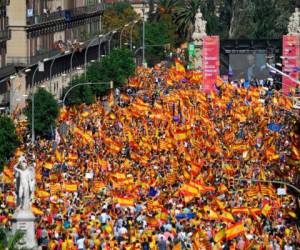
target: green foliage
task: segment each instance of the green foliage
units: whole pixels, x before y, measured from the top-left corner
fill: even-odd
[[[175,22],[178,26],[178,32],[181,34],[189,41],[194,30],[195,17],[198,10],[201,6],[202,2],[201,0],[186,0],[184,4],[180,5],[176,10],[174,14],[174,18]]]
[[[34,122],[35,132],[37,135],[44,136],[48,134],[51,128],[55,126],[55,122],[58,115],[58,106],[57,102],[52,94],[40,87],[34,95]],[[29,126],[31,129],[32,113],[32,98],[27,99],[27,105],[25,109],[25,114],[28,120]]]
[[[158,22],[148,22],[146,23],[145,34],[145,44],[149,47],[146,47],[146,60],[151,67],[154,64],[163,60],[165,53],[165,47],[163,46],[151,46],[154,45],[164,45],[170,43],[171,43],[172,39],[169,34],[168,26],[166,22],[162,21]]]
[[[13,234],[5,229],[4,228],[0,228],[0,250],[29,250],[28,248],[22,247],[18,247],[18,243],[19,245],[22,241],[24,237],[25,233],[19,230],[14,234]]]
[[[9,159],[13,154],[18,144],[18,140],[15,127],[11,119],[7,117],[0,116],[0,172],[2,172],[3,168],[3,164],[9,160]]]
[[[287,34],[287,29],[289,18],[294,10],[295,0],[232,0],[231,2],[232,12],[230,18],[231,19],[230,26],[229,37],[232,38],[259,39],[281,39],[282,35]]]
[[[120,86],[125,83],[130,76],[134,74],[135,70],[135,65],[131,51],[127,49],[113,49],[110,54],[99,61],[90,64],[87,69],[86,77],[83,75],[72,80],[68,87],[63,90],[63,97],[71,87],[74,87],[67,96],[65,103],[67,105],[77,105],[83,103],[90,104],[94,102],[96,96],[100,96],[105,94],[110,88],[110,81],[114,81],[114,86]],[[104,83],[102,84],[96,84],[88,85],[83,83],[93,83]],[[76,87],[73,86],[82,83],[83,85]]]
[[[125,83],[129,76],[133,75],[135,71],[135,64],[133,58],[132,52],[130,50],[126,49],[113,49],[110,54],[102,59],[98,68],[99,73],[97,74],[98,80],[103,81],[113,81],[115,86],[119,86]],[[94,69],[92,65],[93,72],[95,71],[95,67]],[[87,76],[90,77],[91,73]],[[88,78],[88,80],[92,79],[93,78]],[[89,68],[89,71],[91,71],[91,68]]]
[[[132,9],[132,7],[130,3],[125,1],[126,2],[118,2],[110,4],[106,4],[106,10],[113,10],[118,14],[122,14],[124,13],[126,9]]]
[[[63,97],[64,97],[68,90],[72,87],[74,87],[68,94],[66,98],[65,103],[67,105],[78,105],[82,103],[90,104],[94,102],[94,94],[92,90],[92,86],[90,85],[83,85],[75,87],[74,86],[78,84],[88,82],[84,80],[84,76],[80,76],[75,78],[70,82],[68,87],[64,89],[63,93]],[[92,82],[97,82],[96,80]]]
[[[102,23],[103,33],[105,33],[118,29],[131,22],[140,18],[139,17],[138,15],[130,4],[126,2],[119,2],[121,3],[117,3],[108,5],[108,7],[105,11],[102,19]],[[129,40],[129,34],[130,28],[128,27],[125,31],[123,35],[123,40]],[[136,28],[133,33],[133,36],[134,40],[137,40],[139,36]]]

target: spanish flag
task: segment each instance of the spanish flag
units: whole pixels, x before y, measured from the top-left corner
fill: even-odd
[[[65,191],[68,192],[77,192],[77,188],[78,188],[76,184],[65,184],[64,187]]]
[[[225,240],[226,235],[226,231],[227,230],[223,229],[219,231],[215,234],[213,238],[214,238],[214,241],[218,243],[219,242],[223,240],[224,238]]]
[[[174,131],[173,135],[175,140],[178,141],[185,141],[188,137],[190,133],[190,127],[182,127],[184,128],[179,128]]]
[[[199,193],[198,189],[195,187],[189,184],[185,183],[186,184],[183,184],[181,188],[180,187],[180,191],[185,195],[190,196],[197,196]]]
[[[177,72],[180,73],[185,73],[185,68],[180,60],[176,58],[175,61],[175,67]]]
[[[106,187],[106,185],[101,181],[94,181],[93,186],[93,190],[94,192],[98,192],[102,190],[102,189]]]
[[[245,229],[243,223],[241,222],[239,222],[230,227],[226,230],[226,238],[227,240],[231,240],[239,236],[244,234],[245,233]]]
[[[206,206],[203,208],[206,213],[207,216],[205,217],[209,220],[217,220],[219,219],[219,215],[211,208],[208,206]]]
[[[38,197],[41,199],[48,199],[50,197],[50,193],[44,190],[38,189],[36,191],[37,198]]]
[[[116,196],[117,203],[121,206],[134,206],[134,200],[133,198],[117,197]]]
[[[266,217],[270,214],[272,210],[272,206],[268,204],[265,204],[262,209],[261,212],[261,213]]]
[[[53,163],[49,162],[47,162],[44,164],[44,168],[49,169],[47,170],[51,170],[53,167]]]
[[[57,192],[61,191],[61,187],[60,183],[56,183],[54,184],[50,184],[50,193],[53,194],[57,193]]]
[[[110,152],[114,154],[118,154],[122,149],[122,144],[118,142],[113,140],[110,138],[106,138],[105,137],[104,142]]]
[[[32,205],[32,212],[36,215],[40,215],[40,216],[44,215],[43,211],[37,208],[36,206]]]
[[[149,227],[153,227],[156,228],[160,226],[159,220],[157,218],[153,217],[147,217],[146,222],[147,220],[147,224]]]
[[[220,219],[224,221],[233,223],[235,222],[234,218],[231,213],[227,212],[228,211],[223,210],[220,216]]]

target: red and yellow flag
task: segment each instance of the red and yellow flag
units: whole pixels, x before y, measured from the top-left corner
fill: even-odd
[[[77,184],[66,184],[65,183],[64,188],[66,192],[77,192],[77,188],[78,188]]]
[[[233,239],[239,236],[244,234],[245,232],[245,228],[242,222],[239,222],[230,227],[226,229],[226,239],[229,240]]]

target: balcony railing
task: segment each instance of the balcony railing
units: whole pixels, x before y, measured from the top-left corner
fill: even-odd
[[[98,3],[98,4],[87,6],[77,7],[76,9],[68,10],[62,10],[50,13],[51,14],[36,15],[31,17],[27,17],[27,25],[35,25],[49,22],[61,20],[70,21],[74,18],[85,14],[89,14],[96,13],[100,11],[104,10],[104,4],[102,3]]]
[[[53,50],[33,56],[29,57],[7,57],[6,62],[7,65],[32,65],[37,63],[42,60],[46,58],[50,58],[58,54],[60,52],[56,49],[53,49]]]

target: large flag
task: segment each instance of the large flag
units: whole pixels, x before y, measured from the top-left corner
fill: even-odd
[[[230,227],[226,229],[226,239],[229,240],[233,239],[239,236],[244,234],[245,232],[245,228],[243,224],[243,222],[239,222]]]
[[[122,149],[122,144],[118,142],[113,140],[110,138],[106,138],[105,137],[104,142],[108,149],[111,153],[115,154],[119,153]]]
[[[132,198],[120,197],[116,197],[116,199],[117,203],[121,206],[134,206],[134,199]]]

